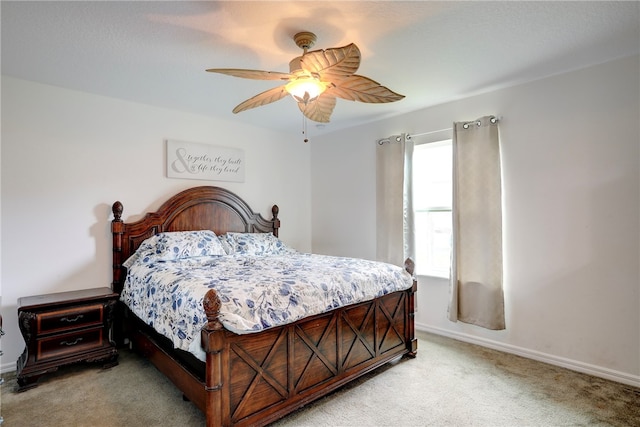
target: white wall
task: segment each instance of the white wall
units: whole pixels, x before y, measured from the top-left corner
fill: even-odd
[[[124,204],[124,221],[136,220],[144,213],[155,209],[172,194],[187,188],[202,185],[215,185],[227,188],[243,198],[266,218],[271,218],[271,205],[279,204],[282,224],[280,238],[293,247],[307,252],[311,248],[310,209],[309,145],[301,142],[298,136],[275,133],[256,128],[241,127],[228,122],[33,83],[2,76],[2,193],[1,312],[6,333],[0,342],[4,354],[0,365],[3,370],[12,370],[25,345],[17,327],[17,299],[22,296],[104,286],[111,284],[111,204],[118,199]],[[245,152],[246,174],[244,183],[186,180],[165,178],[165,138],[239,148]]]
[[[503,116],[500,126],[502,146],[504,185],[506,331],[492,331],[446,320],[448,285],[442,280],[419,277],[417,327],[423,329],[519,354],[634,385],[640,385],[640,202],[639,152],[640,140],[640,58],[635,56],[477,96],[315,138],[311,144],[313,250],[317,252],[375,259],[375,157],[376,139],[404,132],[415,134],[451,127],[453,121],[471,120],[489,114]]]

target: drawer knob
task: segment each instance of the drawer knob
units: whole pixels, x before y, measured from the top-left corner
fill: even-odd
[[[73,341],[64,341],[60,342],[60,345],[72,346],[77,344],[83,340],[83,338],[82,337],[78,337]]]
[[[72,323],[76,322],[82,319],[85,316],[82,314],[80,314],[73,318],[66,317],[60,318],[61,322],[65,322]]]

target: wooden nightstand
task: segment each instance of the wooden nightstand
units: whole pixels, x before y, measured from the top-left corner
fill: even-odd
[[[118,353],[110,334],[114,310],[119,295],[107,287],[35,296],[23,297],[18,300],[18,319],[20,329],[26,343],[25,349],[17,362],[17,375],[18,391],[23,391],[37,386],[37,381],[41,375],[56,371],[60,366],[78,362],[103,362],[104,369],[117,365]]]

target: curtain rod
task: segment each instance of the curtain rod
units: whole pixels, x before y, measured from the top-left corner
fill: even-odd
[[[454,129],[451,127],[449,128],[445,128],[437,130],[415,134],[411,134],[407,133],[406,136],[407,139],[439,133],[440,132],[451,131]],[[392,142],[390,137],[386,138],[382,138],[377,140],[378,145],[383,145],[384,143],[388,143]],[[498,122],[502,119],[502,116],[497,117],[495,116],[491,116],[490,121],[494,124]],[[467,129],[470,123],[475,123],[480,125],[480,120],[476,121],[464,122],[464,128]],[[397,142],[400,142],[400,135],[395,135]]]
[[[451,126],[450,128],[446,128],[438,130],[427,132],[420,133],[416,134],[408,134],[407,136],[410,138],[428,135],[437,133],[441,132],[450,131],[452,130]]]
[[[446,128],[442,129],[433,131],[420,133],[416,134],[407,134],[408,138],[428,135],[437,133],[441,132],[450,131],[454,129],[452,128]],[[496,124],[498,122],[502,119],[502,116],[498,117],[494,116],[491,116],[490,121],[492,124]],[[480,121],[478,120],[479,121],[475,121],[465,122],[464,125],[465,129],[469,127],[467,126],[472,123],[476,123],[476,124],[480,125]]]
[[[439,132],[450,131],[453,129],[451,128],[444,128],[446,129],[434,130],[436,131],[425,132],[417,134],[406,134],[406,138],[409,139],[413,139],[411,138],[416,137],[423,136],[437,133]],[[392,142],[390,138],[392,137],[387,137],[389,138],[382,138],[377,140],[378,145],[383,145],[384,143],[388,143]],[[396,141],[399,142],[401,137],[398,134],[396,137]]]

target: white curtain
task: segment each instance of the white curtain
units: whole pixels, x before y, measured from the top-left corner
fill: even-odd
[[[453,226],[449,320],[460,321],[495,330],[505,329],[503,287],[501,173],[498,122],[493,116],[486,116],[472,122],[455,122],[453,129],[453,200],[452,204]]]
[[[413,143],[405,133],[378,140],[376,155],[377,166],[376,173],[376,193],[377,201],[376,205],[377,221],[377,260],[403,266],[406,259],[410,257],[415,261],[414,250],[412,192],[412,169]]]

